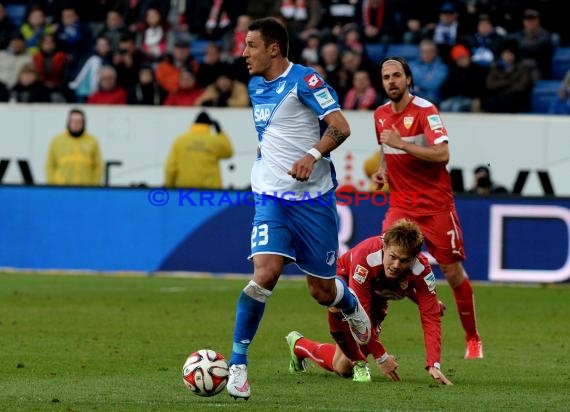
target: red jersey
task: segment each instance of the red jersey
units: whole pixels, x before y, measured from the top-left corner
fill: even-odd
[[[427,367],[440,362],[441,348],[441,330],[440,307],[437,299],[435,277],[427,258],[421,254],[409,270],[394,280],[386,278],[383,265],[383,242],[381,236],[375,236],[362,241],[352,249],[339,257],[337,265],[337,276],[342,277],[358,297],[362,306],[371,319],[378,317],[371,313],[372,308],[383,308],[388,300],[397,300],[405,297],[414,290],[417,299],[424,336],[424,340],[427,357]]]
[[[448,210],[454,203],[450,176],[445,164],[425,161],[407,153],[402,150],[393,148],[383,144],[382,148],[386,164],[387,178],[391,193],[390,200],[390,207],[407,209],[415,214],[421,215],[430,214],[436,211]],[[380,144],[380,135],[383,130],[390,130],[394,124],[404,141],[421,146],[427,147],[437,144],[447,144],[448,136],[437,109],[433,104],[422,98],[415,96],[401,113],[394,113],[389,102],[377,108],[374,113],[374,121],[378,143]]]

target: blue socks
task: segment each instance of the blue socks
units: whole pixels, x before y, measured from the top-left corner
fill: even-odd
[[[266,303],[252,298],[242,291],[237,302],[236,315],[232,353],[229,365],[238,364],[247,364],[247,355],[250,344],[257,331],[259,325],[265,308]]]
[[[258,285],[252,280],[241,293],[237,302],[232,353],[229,363],[230,366],[234,364],[248,364],[248,353],[249,347],[256,333],[262,318],[264,311],[267,297],[271,296],[271,291],[265,289]],[[337,292],[334,300],[330,306],[340,309],[348,315],[356,311],[357,301],[354,295],[350,292],[346,283],[341,278],[336,278],[335,283]]]
[[[337,277],[335,279],[335,283],[337,291],[336,298],[330,306],[340,309],[347,315],[352,314],[356,310],[357,302],[355,297],[349,290],[347,285],[343,279]]]

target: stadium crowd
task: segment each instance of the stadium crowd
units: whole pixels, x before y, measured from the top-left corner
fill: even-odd
[[[415,74],[414,90],[438,105],[442,111],[513,113],[530,112],[532,89],[538,80],[552,79],[552,58],[556,48],[570,46],[569,32],[564,27],[565,19],[551,0],[460,0],[454,1],[398,0],[95,0],[0,0],[0,102],[159,105],[249,107],[246,85],[249,78],[242,55],[248,25],[252,19],[274,15],[284,22],[292,36],[289,56],[292,61],[314,67],[337,92],[344,109],[373,110],[383,99],[378,63],[386,54],[406,55]]]

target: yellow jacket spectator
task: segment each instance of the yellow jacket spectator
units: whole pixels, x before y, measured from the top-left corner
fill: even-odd
[[[72,109],[69,113],[67,130],[54,137],[50,143],[46,165],[47,183],[55,185],[100,185],[102,174],[102,157],[97,139],[85,131],[85,116],[82,110]]]
[[[229,158],[233,155],[233,149],[229,138],[221,129],[217,121],[211,119],[206,112],[200,112],[189,130],[177,137],[172,146],[166,162],[165,173],[165,187],[184,187],[218,189],[222,187],[222,181],[219,160]],[[211,131],[213,126],[215,132]]]

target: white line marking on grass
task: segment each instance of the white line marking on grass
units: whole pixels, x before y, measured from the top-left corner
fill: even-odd
[[[175,293],[184,292],[188,289],[184,287],[167,287],[165,288],[161,288],[160,287],[159,292],[170,293]]]

